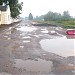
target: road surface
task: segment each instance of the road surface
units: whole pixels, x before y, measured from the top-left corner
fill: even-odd
[[[65,34],[66,36],[64,29],[60,28],[62,27],[50,26],[35,26],[34,27],[33,22],[29,21],[24,21],[24,20],[20,22],[20,23],[12,25],[13,26],[9,26],[2,29],[1,27],[0,30],[0,75],[74,75],[74,68],[75,70],[74,64],[73,64],[67,60],[67,58],[56,54],[54,53],[48,52],[42,49],[42,48],[39,42],[43,39],[50,39],[58,37],[58,38],[63,36]]]

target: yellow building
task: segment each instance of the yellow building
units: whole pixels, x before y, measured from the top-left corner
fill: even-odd
[[[0,25],[9,24],[11,24],[11,20],[10,9],[9,5],[0,5]]]

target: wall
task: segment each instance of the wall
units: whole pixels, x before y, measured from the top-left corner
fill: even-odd
[[[1,10],[0,12],[0,26],[1,24]]]
[[[8,5],[7,10],[8,11],[2,11],[1,14],[1,24],[11,24],[11,18],[10,11],[10,7]]]
[[[11,17],[10,8],[8,4],[7,9],[5,17],[5,20],[6,24],[11,24]]]
[[[5,24],[5,12],[1,12],[1,24]]]

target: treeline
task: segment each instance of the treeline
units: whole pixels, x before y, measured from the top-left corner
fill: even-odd
[[[58,13],[50,11],[46,14],[41,16],[35,16],[37,17],[33,19],[37,20],[41,20],[48,21],[53,21],[62,20],[67,21],[73,19],[73,18],[74,17],[70,16],[69,11],[64,11],[63,14]]]

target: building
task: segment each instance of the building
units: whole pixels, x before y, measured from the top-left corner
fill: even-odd
[[[9,14],[11,14],[9,5],[0,5],[0,25],[12,24],[11,23],[11,15]]]

